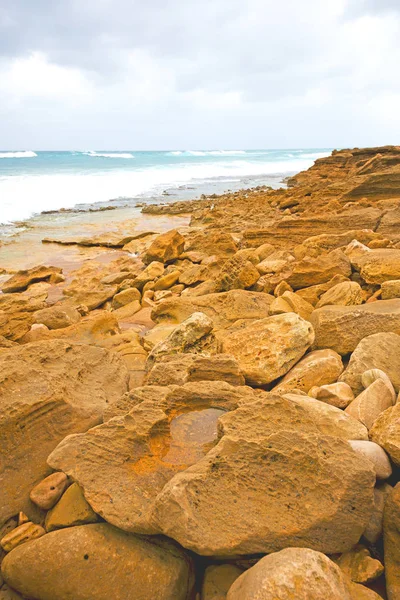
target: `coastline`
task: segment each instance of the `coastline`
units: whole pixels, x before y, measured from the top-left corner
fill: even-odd
[[[305,587],[319,583],[314,575],[308,580],[310,562],[323,566],[323,584],[314,597],[321,597],[328,584],[338,598],[364,597],[394,600],[400,592],[398,565],[400,561],[400,420],[400,146],[338,150],[287,180],[285,188],[255,187],[192,200],[92,212],[53,212],[35,217],[24,230],[0,244],[0,308],[0,432],[6,440],[0,465],[4,464],[0,523],[11,527],[0,541],[5,551],[3,567],[6,583],[29,596],[41,598],[42,582],[63,597],[57,561],[69,560],[80,570],[87,559],[97,583],[108,560],[115,569],[114,549],[126,548],[121,591],[148,580],[143,575],[133,584],[128,573],[145,556],[156,575],[143,595],[158,595],[158,575],[170,560],[165,598],[191,600],[204,590],[210,571],[222,569],[223,598],[241,600],[241,590],[257,572],[280,578],[300,572]],[[84,508],[83,517],[75,518],[76,497]]]

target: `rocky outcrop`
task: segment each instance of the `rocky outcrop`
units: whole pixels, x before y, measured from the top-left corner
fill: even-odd
[[[128,374],[120,359],[104,349],[56,340],[30,344],[0,352],[0,402],[1,471],[0,475],[2,495],[0,523],[22,510],[29,515],[32,508],[28,501],[29,493],[34,484],[50,471],[45,461],[49,454],[64,437],[72,433],[82,432],[101,422],[104,409],[108,403],[116,400],[127,390]]]
[[[62,272],[62,269],[52,266],[48,267],[44,266],[40,266],[27,270],[20,271],[7,280],[5,284],[2,285],[1,290],[4,293],[20,292],[27,289],[32,283],[43,281],[49,281],[52,277],[56,281],[60,281],[59,277]]]

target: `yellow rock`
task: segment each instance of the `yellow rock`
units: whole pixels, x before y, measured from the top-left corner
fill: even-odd
[[[57,529],[90,523],[98,522],[98,516],[92,509],[86,500],[80,487],[77,483],[73,483],[66,491],[56,505],[47,513],[45,523],[46,530],[49,532]]]
[[[4,536],[0,542],[1,547],[7,552],[9,552],[18,546],[27,542],[38,538],[42,536],[46,533],[44,529],[39,525],[30,522],[21,525],[17,527]]]

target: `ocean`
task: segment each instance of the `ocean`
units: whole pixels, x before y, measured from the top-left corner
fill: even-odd
[[[225,150],[139,151],[14,151],[0,151],[0,224],[8,224],[25,220],[44,211],[63,209],[96,207],[100,203],[122,206],[148,202],[173,201],[181,199],[198,198],[202,194],[220,193],[261,185],[280,186],[283,178],[310,167],[317,158],[329,155],[332,149],[317,149],[257,150]]]

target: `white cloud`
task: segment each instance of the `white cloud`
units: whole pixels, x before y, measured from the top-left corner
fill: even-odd
[[[88,0],[84,3],[73,0],[63,2],[15,0],[0,15],[0,48],[4,49],[0,63],[0,113],[4,126],[0,136],[0,146],[46,148],[74,147],[121,148],[223,147],[344,146],[400,142],[400,113],[397,103],[400,92],[398,69],[400,62],[400,11],[396,12],[397,0],[304,0],[283,0],[279,4],[271,0],[216,0],[200,3],[196,0],[155,0],[146,3],[129,0]]]

